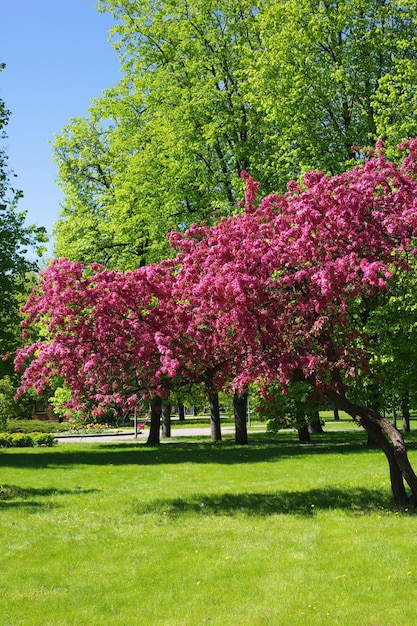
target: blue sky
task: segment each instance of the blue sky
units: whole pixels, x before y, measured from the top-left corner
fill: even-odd
[[[8,137],[5,147],[10,167],[18,177],[12,183],[24,192],[24,198],[18,204],[19,211],[27,210],[27,223],[46,227],[49,233],[59,214],[59,206],[62,195],[55,182],[57,174],[52,158],[52,141],[70,118],[86,115],[92,98],[99,97],[103,90],[115,84],[120,78],[119,65],[116,53],[109,42],[109,30],[113,22],[110,15],[97,13],[93,0],[0,0],[1,29],[0,62],[6,63],[6,68],[0,75],[0,96],[12,114],[6,130]]]

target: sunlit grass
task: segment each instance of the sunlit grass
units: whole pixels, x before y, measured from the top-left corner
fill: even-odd
[[[392,508],[387,465],[379,451],[366,448],[364,435],[359,429],[346,433],[337,432],[315,438],[316,444],[301,447],[292,433],[282,433],[272,444],[259,439],[246,448],[225,444],[174,442],[155,448],[142,445],[144,440],[127,444],[61,444],[55,449],[8,450],[0,452],[0,624],[5,625],[95,626],[148,625],[191,626],[204,623],[221,625],[324,624],[400,626],[414,624],[417,589],[417,515]],[[411,461],[417,466],[417,450],[410,450]]]

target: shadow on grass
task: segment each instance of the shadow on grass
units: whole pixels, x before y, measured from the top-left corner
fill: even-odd
[[[87,466],[95,465],[100,466],[153,465],[190,463],[203,464],[211,463],[218,464],[233,464],[267,462],[277,462],[291,457],[330,454],[344,455],[352,453],[383,454],[377,449],[367,447],[362,432],[356,432],[343,439],[338,435],[322,436],[311,444],[302,444],[287,438],[283,440],[260,440],[247,446],[239,446],[230,441],[218,443],[193,441],[166,441],[158,446],[148,446],[138,442],[91,443],[70,443],[62,444],[55,448],[11,449],[0,451],[0,467],[33,468]]]
[[[319,510],[344,510],[356,515],[392,509],[392,499],[389,493],[377,490],[358,488],[341,489],[329,487],[321,489],[313,489],[306,491],[281,491],[266,493],[244,493],[232,494],[228,493],[214,494],[195,494],[187,498],[159,499],[143,505],[137,503],[134,508],[134,512],[138,515],[153,513],[174,517],[190,514],[197,514],[205,516],[235,516],[241,514],[248,516],[261,516],[265,517],[277,514],[296,515],[307,517],[313,517]]]
[[[52,501],[46,499],[56,495],[82,494],[100,491],[97,489],[84,489],[80,488],[70,489],[44,488],[34,488],[30,487],[24,488],[13,485],[0,485],[0,512],[2,509],[9,509],[13,507],[26,507],[30,509],[49,508],[56,505]],[[45,501],[41,501],[44,497]]]

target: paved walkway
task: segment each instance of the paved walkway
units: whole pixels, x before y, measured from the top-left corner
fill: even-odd
[[[68,443],[80,442],[85,443],[95,443],[134,441],[135,439],[134,430],[130,430],[117,433],[108,434],[68,435],[59,434],[55,436],[59,442]],[[171,430],[171,437],[180,437],[203,436],[210,437],[210,427],[177,428],[173,427]],[[137,439],[146,441],[149,430],[150,429],[146,428],[138,435]],[[230,433],[234,433],[234,427],[230,426],[224,426],[221,430],[222,434]]]

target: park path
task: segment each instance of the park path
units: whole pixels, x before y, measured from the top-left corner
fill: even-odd
[[[101,443],[114,442],[135,441],[134,429],[120,433],[88,435],[63,435],[59,434],[55,436],[56,440],[61,443]],[[178,437],[205,436],[210,437],[210,427],[204,427],[182,428],[175,429],[175,427],[171,429],[171,437]],[[140,441],[142,440],[146,441],[148,434],[148,429],[145,428],[138,436],[136,439]],[[222,433],[225,434],[234,432],[234,427],[224,426],[226,427],[222,427]]]

